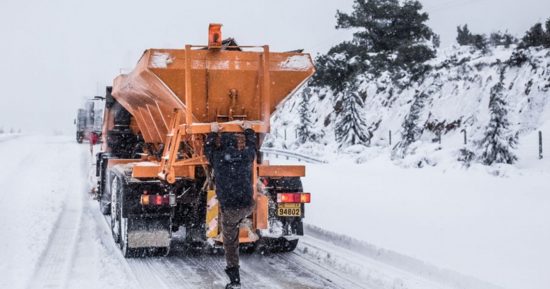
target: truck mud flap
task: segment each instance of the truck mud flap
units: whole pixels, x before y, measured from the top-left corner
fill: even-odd
[[[171,239],[170,222],[169,218],[130,218],[128,220],[128,228],[127,235],[129,248],[139,248],[162,247],[169,247]]]

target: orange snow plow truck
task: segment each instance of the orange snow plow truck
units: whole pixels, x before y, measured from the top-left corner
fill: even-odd
[[[181,229],[185,247],[202,250],[217,250],[223,243],[219,218],[220,209],[217,201],[212,169],[204,155],[205,136],[211,132],[211,123],[217,122],[221,133],[242,133],[241,122],[248,121],[257,135],[257,154],[252,173],[255,211],[241,223],[239,239],[243,250],[263,250],[286,252],[294,250],[303,231],[304,205],[310,202],[310,194],[303,192],[301,178],[305,176],[305,166],[271,165],[263,159],[260,149],[265,136],[270,130],[270,117],[277,105],[304,83],[315,71],[310,55],[299,52],[270,52],[269,46],[240,46],[231,38],[222,41],[220,24],[211,24],[209,28],[209,41],[207,46],[186,45],[184,49],[147,49],[133,71],[116,77],[112,87],[107,87],[101,152],[97,154],[97,167],[98,186],[96,190],[102,213],[110,216],[112,235],[125,257],[168,254],[173,233]]]

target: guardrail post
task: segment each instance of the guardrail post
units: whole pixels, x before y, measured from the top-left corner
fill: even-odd
[[[461,131],[463,132],[464,145],[468,144],[467,143],[467,136],[466,129],[462,129]]]
[[[393,131],[389,130],[389,144],[391,147],[392,143],[392,132]]]
[[[542,131],[539,131],[538,136],[539,134],[539,159],[543,159],[543,148],[542,135]]]

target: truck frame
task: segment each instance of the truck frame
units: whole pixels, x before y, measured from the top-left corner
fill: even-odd
[[[315,71],[310,55],[299,52],[271,53],[268,46],[240,46],[232,39],[221,41],[221,24],[211,24],[209,28],[209,45],[186,45],[184,49],[150,49],[146,50],[132,73],[118,76],[106,92],[101,152],[97,154],[97,191],[101,212],[109,216],[113,238],[120,247],[125,257],[143,256],[150,253],[168,255],[173,231],[185,230],[185,244],[194,249],[220,248],[223,242],[219,219],[220,210],[215,191],[212,169],[204,155],[205,135],[211,132],[211,122],[217,122],[221,133],[242,133],[241,121],[249,121],[257,137],[257,155],[253,165],[253,175],[255,210],[241,225],[239,236],[241,248],[277,251],[293,251],[298,243],[298,236],[303,235],[304,204],[310,203],[310,194],[303,192],[301,177],[305,177],[305,167],[301,165],[271,165],[263,158],[260,148],[270,128],[270,116],[279,104],[303,84]]]

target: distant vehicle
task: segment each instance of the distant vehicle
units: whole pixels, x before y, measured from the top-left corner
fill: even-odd
[[[77,117],[74,121],[76,128],[76,139],[78,143],[82,143],[84,139],[85,140],[89,140],[90,133],[94,132],[101,137],[103,121],[103,104],[98,102],[104,101],[104,97],[97,96],[92,99],[86,101],[84,108],[78,109]]]

